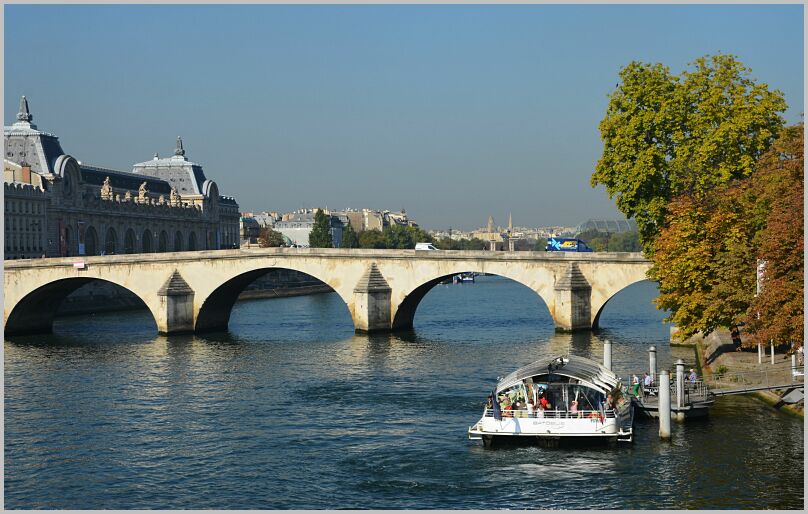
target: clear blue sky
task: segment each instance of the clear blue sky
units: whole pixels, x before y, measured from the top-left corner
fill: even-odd
[[[621,216],[603,190],[590,188],[589,179],[602,149],[597,128],[621,67],[632,60],[663,62],[676,74],[698,56],[719,52],[737,54],[757,79],[783,91],[790,107],[785,118],[795,123],[803,110],[803,7],[799,5],[549,6],[384,6],[91,6],[5,5],[4,123],[12,123],[21,94],[28,96],[38,128],[59,134],[64,150],[84,162],[128,170],[133,163],[172,153],[176,136],[182,134],[189,159],[201,164],[223,194],[236,196],[243,210],[292,210],[303,206],[404,208],[426,228],[470,228],[484,225],[490,213],[503,226],[511,210],[516,226],[573,225],[592,217],[614,218]]]

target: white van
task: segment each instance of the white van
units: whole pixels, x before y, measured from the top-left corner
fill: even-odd
[[[429,243],[416,243],[415,250],[422,250],[433,251],[438,250],[433,244]]]

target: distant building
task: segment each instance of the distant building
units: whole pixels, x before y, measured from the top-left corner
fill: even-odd
[[[576,229],[576,233],[595,231],[603,233],[612,233],[635,232],[638,230],[636,221],[632,219],[604,220],[595,219],[590,219],[580,224]]]
[[[16,123],[4,127],[4,207],[5,227],[5,259],[213,249],[237,247],[239,239],[239,207],[233,198],[220,196],[216,184],[206,179],[200,166],[186,161],[180,139],[172,159],[153,159],[162,165],[136,165],[133,173],[83,164],[62,150],[57,136],[36,129],[26,98],[22,97]]]
[[[240,225],[240,245],[257,243],[258,238],[260,234],[261,227],[254,217],[248,216],[241,216],[239,221]]]
[[[360,210],[356,210],[348,209],[341,212],[349,221],[354,231],[358,232],[368,230],[377,230],[382,231],[385,224],[383,215],[381,212],[364,208]]]
[[[314,219],[317,209],[306,208],[298,210],[291,213],[284,214],[281,221],[275,222],[274,229],[282,234],[295,244],[305,245],[309,245],[309,235],[314,226]],[[347,217],[342,216],[330,213],[326,208],[322,211],[329,217],[330,223],[330,231],[334,248],[341,246],[344,223],[347,223]]]

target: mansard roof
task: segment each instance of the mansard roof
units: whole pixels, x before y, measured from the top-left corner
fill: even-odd
[[[175,187],[180,195],[203,195],[203,185],[206,179],[201,165],[190,161],[185,157],[185,151],[182,145],[182,139],[178,137],[175,151],[173,156],[166,158],[160,158],[156,155],[152,160],[134,164],[133,173],[141,175],[149,175],[166,181]]]
[[[34,118],[29,112],[27,99],[23,95],[20,105],[20,111],[17,115],[17,120],[12,126],[4,126],[4,138],[5,158],[15,162],[29,165],[33,171],[42,174],[54,173],[54,164],[57,158],[65,153],[62,149],[57,137],[53,134],[41,131],[30,121]]]
[[[99,186],[103,185],[105,178],[110,177],[110,185],[114,188],[119,188],[137,191],[142,183],[146,182],[148,191],[151,193],[169,195],[171,190],[171,185],[166,181],[159,178],[101,167],[82,164],[80,166],[82,180],[86,183]]]

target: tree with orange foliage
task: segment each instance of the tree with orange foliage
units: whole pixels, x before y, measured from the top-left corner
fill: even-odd
[[[758,341],[766,343],[772,340],[779,344],[793,343],[795,349],[804,344],[804,128],[801,124],[786,129],[778,140],[760,161],[753,185],[768,208],[765,229],[758,233],[755,243],[758,258],[765,263],[761,284],[761,291],[752,301],[747,311],[747,331],[755,335]]]

